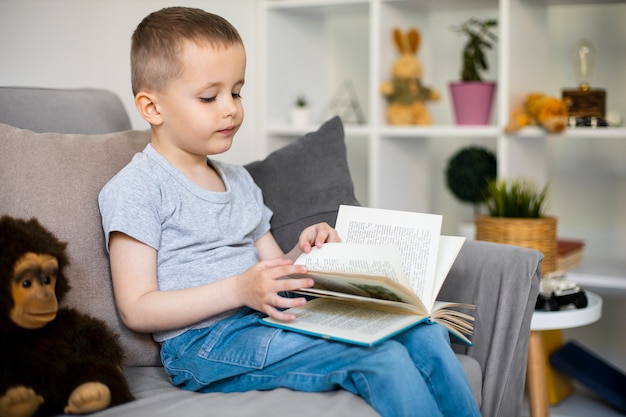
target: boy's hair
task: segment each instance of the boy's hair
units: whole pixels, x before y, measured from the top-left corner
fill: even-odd
[[[155,91],[162,91],[168,82],[180,74],[182,65],[179,58],[183,43],[187,41],[193,41],[199,44],[207,43],[214,47],[226,47],[236,44],[244,44],[237,30],[224,18],[197,8],[171,7],[154,12],[145,17],[133,33],[131,45],[131,78],[133,95],[146,88]]]

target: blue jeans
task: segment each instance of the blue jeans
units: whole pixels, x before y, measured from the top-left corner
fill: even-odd
[[[383,416],[480,416],[465,375],[449,344],[448,332],[443,326],[435,324],[421,324],[375,347],[363,347],[330,341],[270,327],[259,323],[261,314],[248,309],[242,311],[207,328],[189,331],[163,343],[161,353],[162,362],[173,384],[187,390],[202,392],[239,392],[253,390],[269,390],[280,387],[301,391],[316,392],[344,389],[360,396]]]

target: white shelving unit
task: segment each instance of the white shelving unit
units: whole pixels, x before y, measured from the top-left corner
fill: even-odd
[[[355,182],[357,196],[364,205],[444,214],[444,233],[457,234],[457,225],[473,216],[472,208],[455,200],[445,186],[444,171],[447,161],[454,152],[467,144],[480,144],[497,153],[499,176],[525,176],[550,184],[550,213],[558,217],[559,236],[584,239],[586,244],[582,266],[572,273],[573,278],[592,288],[623,289],[626,285],[626,128],[575,129],[559,135],[548,135],[540,128],[528,128],[514,135],[505,135],[503,131],[512,107],[521,103],[526,94],[537,91],[560,97],[562,88],[576,87],[576,81],[570,59],[571,49],[582,37],[591,40],[598,49],[598,61],[591,85],[607,89],[607,110],[616,110],[626,117],[626,31],[626,0],[266,0],[260,2],[259,44],[261,61],[260,136],[267,139],[265,150],[269,152],[314,129],[328,116],[327,105],[344,81],[350,80],[366,118],[366,124],[346,126],[349,161]],[[458,79],[463,39],[450,29],[472,16],[499,19],[497,49],[489,53],[490,70],[484,78],[498,81],[498,90],[491,124],[479,128],[454,125],[447,83]],[[380,82],[390,78],[390,67],[397,57],[390,34],[395,26],[404,30],[417,26],[423,35],[418,56],[424,67],[423,84],[441,92],[441,101],[428,106],[435,122],[433,126],[405,127],[388,125],[385,120],[386,103],[379,91]],[[309,127],[296,129],[288,125],[289,110],[299,93],[304,93],[312,104],[314,119]]]

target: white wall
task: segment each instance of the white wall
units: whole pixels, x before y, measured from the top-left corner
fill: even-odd
[[[137,24],[148,14],[163,7],[175,5],[198,7],[223,16],[237,27],[245,43],[248,55],[247,80],[242,94],[246,111],[246,121],[241,129],[231,150],[219,158],[230,162],[243,163],[256,159],[260,148],[256,146],[254,107],[256,100],[256,40],[257,24],[255,0],[182,0],[174,2],[159,0],[0,0],[0,86],[27,86],[69,88],[92,87],[110,89],[120,96],[131,118],[133,128],[142,129],[149,127],[135,110],[130,83],[130,38]]]

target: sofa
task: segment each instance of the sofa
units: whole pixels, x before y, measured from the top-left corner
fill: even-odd
[[[97,89],[52,89],[25,87],[0,87],[0,213],[25,218],[36,217],[62,240],[67,242],[71,262],[68,275],[72,288],[64,303],[103,320],[118,334],[125,350],[124,372],[136,399],[132,402],[98,412],[93,416],[349,416],[373,416],[378,414],[359,397],[342,390],[320,393],[295,392],[285,389],[261,392],[199,394],[185,391],[171,385],[160,364],[159,347],[148,335],[131,332],[122,324],[115,308],[108,261],[97,203],[97,195],[102,186],[149,142],[149,131],[131,130],[129,118],[119,98],[109,91]],[[467,375],[483,416],[519,416],[522,409],[530,323],[538,290],[542,256],[538,251],[513,246],[469,240],[465,243],[440,294],[441,299],[476,304],[473,346],[452,345]],[[246,166],[262,190],[266,203],[274,212],[271,226],[279,244],[285,249],[293,246],[300,230],[306,225],[322,221],[333,224],[339,204],[357,204],[347,163],[342,121],[337,116],[326,122],[316,131],[307,134],[260,160]]]

